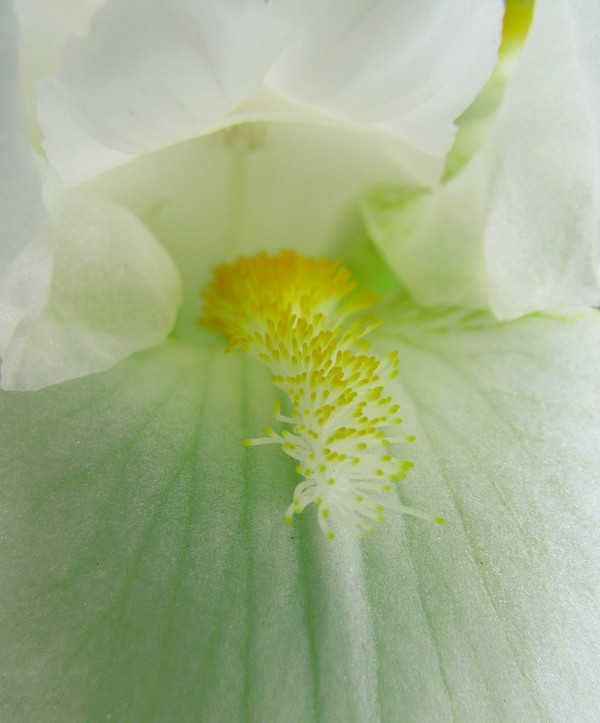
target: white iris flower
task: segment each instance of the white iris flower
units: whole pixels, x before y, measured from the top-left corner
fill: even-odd
[[[0,4],[0,305],[2,500],[2,720],[310,721],[595,720],[600,714],[600,322],[597,315],[600,212],[600,5],[582,0],[539,0],[525,45],[501,66],[473,105],[496,65],[504,5],[498,0],[230,0],[94,0],[87,2],[20,0]],[[330,262],[302,262],[302,256],[339,259],[384,301],[372,311],[381,326],[364,319],[349,330],[345,293],[322,294]],[[226,355],[220,334],[196,326],[204,287],[210,324],[259,360],[238,350]],[[335,422],[314,460],[312,417]],[[375,535],[358,538],[381,513],[370,491],[393,500]],[[442,527],[400,512],[408,510],[444,516]],[[313,397],[288,371],[315,381]],[[459,115],[460,135],[443,174]],[[394,489],[374,490],[379,473]]]

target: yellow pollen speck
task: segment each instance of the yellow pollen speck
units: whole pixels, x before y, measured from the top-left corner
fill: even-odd
[[[396,416],[399,405],[393,403],[386,382],[399,374],[397,351],[381,360],[372,355],[364,337],[381,323],[364,315],[378,300],[371,292],[358,291],[349,271],[336,261],[306,258],[288,250],[272,256],[263,253],[215,268],[211,285],[203,292],[204,306],[200,325],[222,332],[228,342],[228,350],[243,349],[268,365],[273,383],[288,398],[292,410],[289,416],[284,415],[278,398],[273,408],[276,420],[292,427],[279,433],[265,426],[263,438],[243,440],[246,446],[277,444],[298,462],[296,472],[304,478],[297,486],[284,518],[287,525],[311,503],[319,506],[318,524],[329,539],[336,537],[330,525],[340,525],[360,536],[373,530],[373,521],[382,521],[384,508],[428,518],[424,513],[401,506],[393,498],[380,500],[380,492],[386,493],[412,464],[387,453],[387,446],[401,442],[391,428],[403,421]]]

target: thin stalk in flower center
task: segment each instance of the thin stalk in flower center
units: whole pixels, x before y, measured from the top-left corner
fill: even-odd
[[[247,220],[248,206],[248,193],[249,153],[261,149],[266,140],[267,126],[266,122],[253,122],[231,126],[223,130],[222,135],[223,141],[230,153],[228,219],[221,240],[221,247],[226,248],[231,252],[235,252],[242,239],[242,231]]]

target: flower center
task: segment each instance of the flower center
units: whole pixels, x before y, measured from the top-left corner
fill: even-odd
[[[275,419],[290,427],[279,432],[267,427],[262,438],[244,440],[248,446],[278,443],[286,454],[298,461],[297,471],[302,477],[285,516],[288,524],[311,503],[317,505],[320,528],[331,539],[336,536],[331,526],[339,525],[361,536],[374,530],[374,523],[382,521],[385,508],[441,522],[439,518],[399,505],[389,493],[394,483],[403,479],[413,463],[392,454],[392,447],[414,441],[414,436],[398,436],[399,406],[386,392],[386,385],[399,374],[396,351],[381,359],[368,353],[369,343],[363,338],[381,323],[363,315],[378,299],[369,292],[358,292],[348,269],[327,259],[309,259],[287,250],[273,257],[263,253],[215,268],[213,281],[203,295],[205,304],[200,325],[221,331],[229,341],[228,351],[240,348],[256,357],[270,368],[273,383],[289,398],[290,414],[282,414],[280,400],[275,403]]]

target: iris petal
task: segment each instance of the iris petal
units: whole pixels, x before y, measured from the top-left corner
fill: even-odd
[[[48,220],[42,199],[41,181],[29,147],[24,137],[25,121],[19,87],[19,77],[17,61],[17,25],[11,3],[4,3],[0,8],[0,139],[0,356],[4,354],[15,336],[25,333],[28,326],[39,314],[45,303],[49,289],[51,270],[51,254],[48,233]]]
[[[367,203],[367,216],[374,238],[414,297],[422,304],[460,304],[476,308],[486,305],[499,317],[505,319],[560,305],[597,305],[600,301],[599,241],[600,235],[600,96],[596,80],[598,76],[600,6],[593,3],[548,0],[536,4],[533,22],[515,72],[506,89],[503,102],[480,153],[464,169],[436,191],[407,201],[400,197],[395,207],[387,194],[374,194]]]
[[[162,342],[173,326],[181,297],[179,274],[173,262],[148,229],[128,210],[93,194],[71,189],[65,191],[57,181],[48,180],[45,199],[51,221],[52,278],[46,304],[37,319],[5,349],[2,362],[2,388],[17,390],[31,390],[108,368],[133,352]]]
[[[335,117],[356,123],[372,124],[434,156],[443,156],[451,145],[455,130],[452,122],[469,104],[492,72],[496,59],[503,5],[494,1],[478,2],[463,0],[449,5],[438,0],[426,0],[417,4],[390,0],[366,3],[361,0],[331,0],[318,3],[296,28],[282,54],[267,77],[267,84],[287,98]]]
[[[470,102],[493,70],[500,38],[503,3],[498,0],[461,0],[450,6],[438,0],[418,4],[393,0],[362,1],[258,2],[239,0],[225,5],[203,0],[193,2],[154,0],[110,0],[99,10],[88,37],[70,42],[59,73],[41,84],[39,109],[49,158],[66,182],[79,182],[141,153],[152,151],[246,120],[287,119],[366,127],[419,149],[424,164],[448,151],[454,134],[453,121]],[[72,135],[77,127],[77,157],[72,154]]]
[[[598,357],[600,325],[595,314],[571,320],[536,318],[500,325],[481,315],[470,317],[446,311],[422,312],[404,303],[388,313],[396,328],[375,345],[400,351],[401,384],[396,392],[404,405],[405,421],[416,433],[417,466],[402,489],[403,502],[441,511],[448,521],[442,528],[418,520],[391,516],[376,536],[361,543],[340,537],[333,543],[323,539],[308,509],[291,529],[282,520],[295,479],[292,463],[274,448],[246,449],[240,442],[271,418],[273,398],[268,374],[250,359],[171,344],[131,357],[110,371],[27,395],[2,393],[0,449],[4,452],[3,640],[9,682],[4,700],[16,717],[39,719],[274,720],[581,719],[600,710],[596,575],[600,545],[598,481]]]

